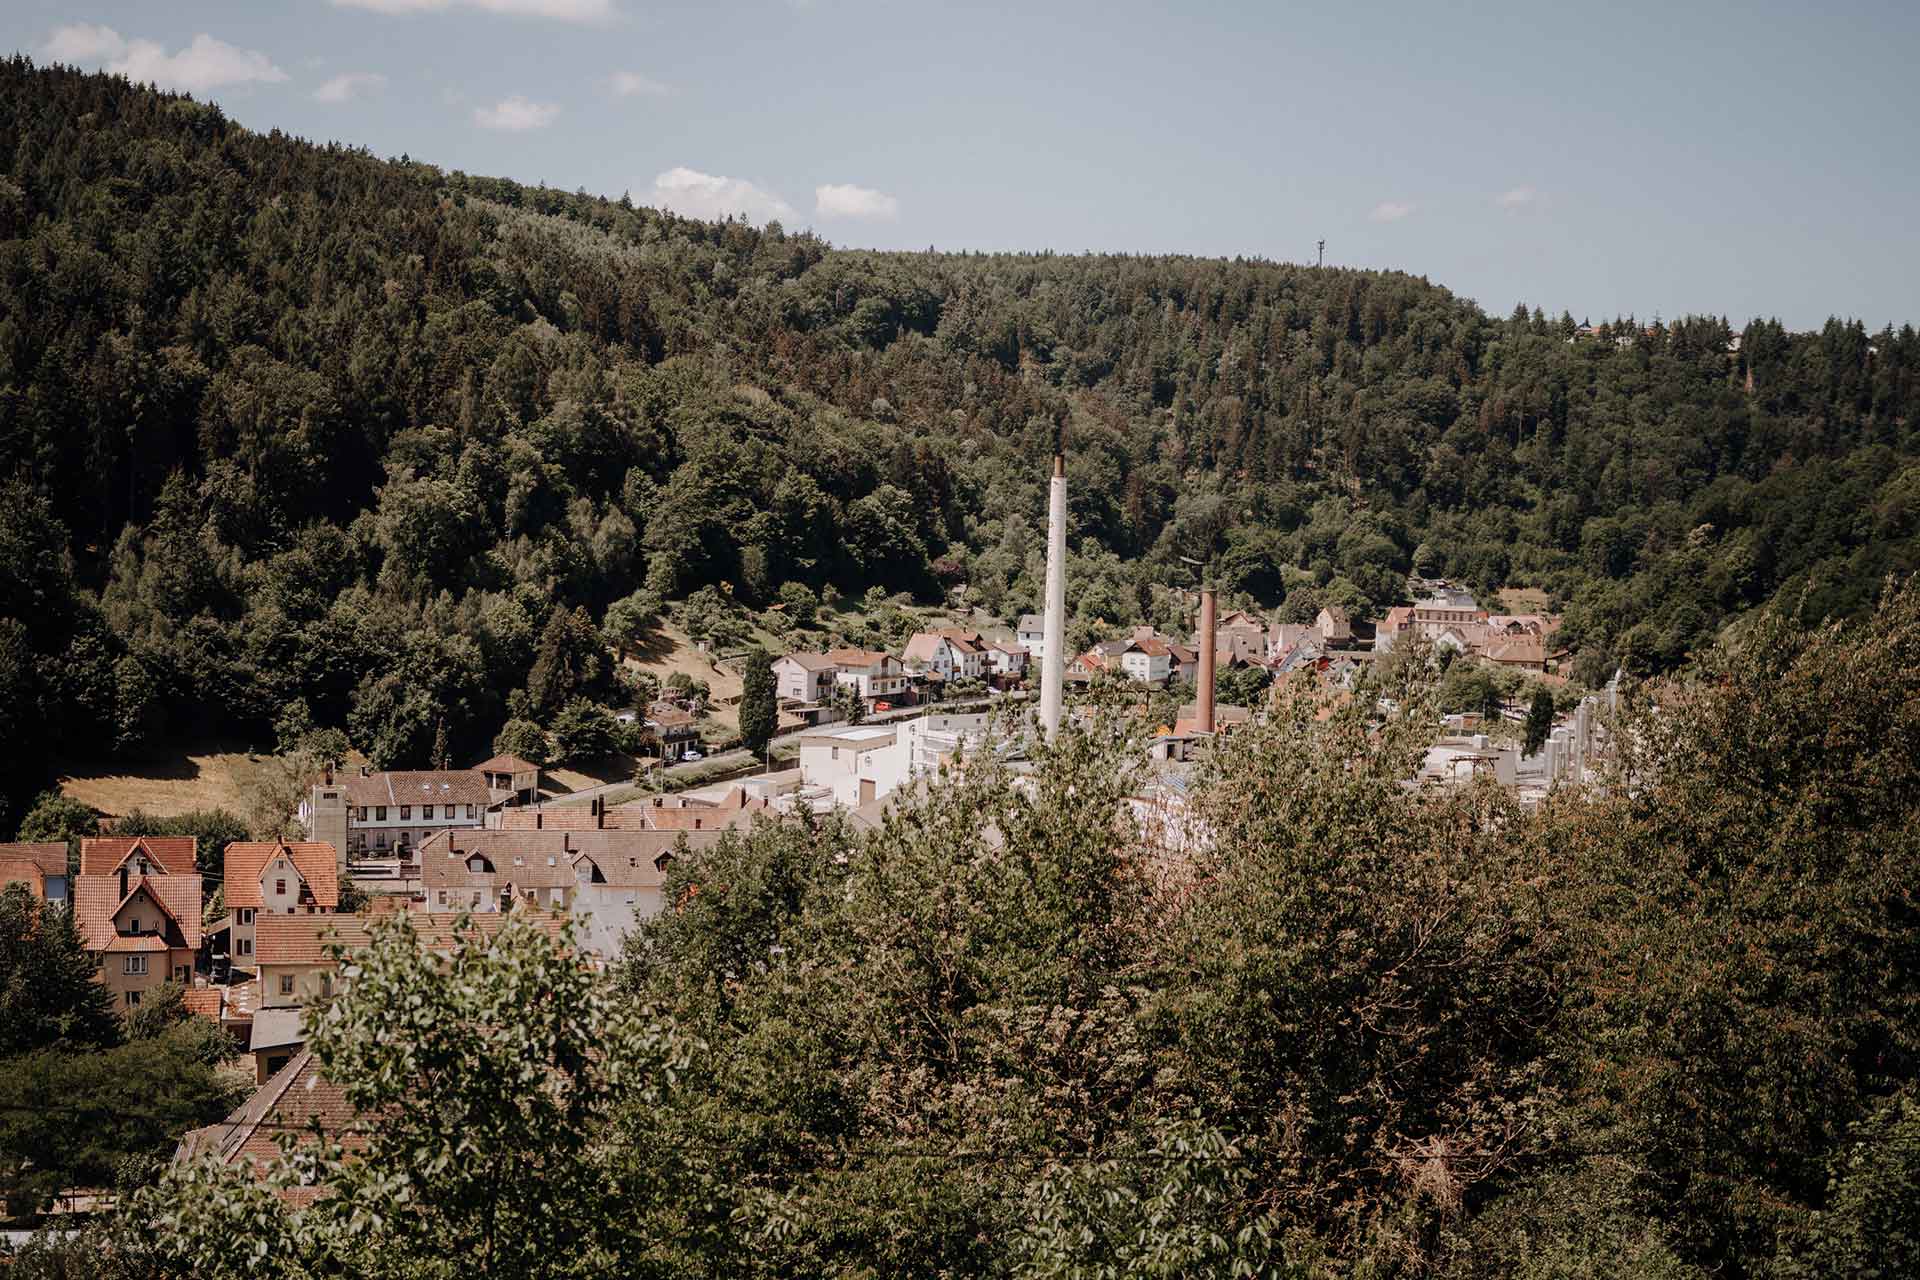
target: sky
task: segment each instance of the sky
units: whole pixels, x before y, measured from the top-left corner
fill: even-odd
[[[0,9],[0,47],[191,91],[243,123],[481,174],[635,199],[697,216],[772,218],[848,247],[1179,253],[1314,262],[1383,269],[1419,274],[1504,315],[1520,302],[1580,319],[1708,313],[1811,329],[1835,314],[1879,327],[1920,321],[1920,5],[1907,0],[1556,3],[1378,2],[940,4],[873,0],[223,0],[8,0]]]

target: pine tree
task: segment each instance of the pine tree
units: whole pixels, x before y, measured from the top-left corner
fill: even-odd
[[[771,668],[771,656],[763,650],[757,649],[746,656],[739,713],[740,732],[747,749],[758,757],[764,753],[777,727],[777,712],[774,677]]]
[[[1554,705],[1551,693],[1545,687],[1535,689],[1526,722],[1523,753],[1527,755],[1537,754],[1545,744],[1552,730],[1554,714]]]
[[[119,1041],[119,1024],[107,989],[95,979],[94,964],[78,933],[70,910],[48,906],[17,883],[0,890],[0,1058],[47,1047],[107,1047]]]

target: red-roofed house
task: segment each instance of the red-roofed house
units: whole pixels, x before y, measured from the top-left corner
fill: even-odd
[[[66,905],[70,900],[70,879],[68,874],[67,845],[63,842],[33,842],[29,843],[0,843],[0,888],[11,882],[18,882],[26,885],[30,893],[43,901]]]
[[[174,840],[140,837],[82,840],[82,874],[76,878],[74,890],[75,924],[99,968],[99,977],[123,1010],[137,1006],[143,994],[169,980],[190,983],[202,936],[202,881],[193,870],[195,840],[191,837]]]
[[[369,946],[375,913],[304,916],[261,916],[257,922],[256,954],[259,965],[259,1010],[286,1008],[328,998],[334,993],[338,962],[328,949],[338,945],[348,956]],[[463,927],[457,913],[407,913],[423,949],[445,953],[461,942],[486,942],[496,935],[510,916],[500,913],[471,915]],[[542,910],[531,910],[521,914],[555,937],[564,926],[564,916]]]
[[[836,669],[835,680],[837,684],[852,687],[861,698],[870,700],[897,696],[907,688],[907,680],[899,660],[886,653],[854,649],[835,649],[826,655]]]
[[[225,848],[225,904],[231,913],[231,955],[235,963],[247,968],[254,964],[256,915],[330,914],[338,910],[338,877],[334,847],[324,842],[233,842]]]

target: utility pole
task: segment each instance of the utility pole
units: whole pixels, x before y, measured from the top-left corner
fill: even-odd
[[[1326,243],[1324,239],[1320,239],[1317,243],[1318,253],[1317,267],[1324,267],[1324,248]]]

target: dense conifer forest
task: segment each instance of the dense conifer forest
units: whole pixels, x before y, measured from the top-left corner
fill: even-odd
[[[0,608],[0,722],[9,830],[52,759],[133,756],[209,732],[265,738],[291,703],[387,765],[426,764],[442,740],[458,755],[483,748],[510,713],[549,717],[570,689],[528,676],[587,627],[696,609],[704,620],[828,593],[953,591],[1004,615],[1036,603],[1044,461],[1059,430],[1069,437],[1075,542],[1071,607],[1083,623],[1169,620],[1163,584],[1192,582],[1191,556],[1239,596],[1291,615],[1392,603],[1410,571],[1549,591],[1583,672],[1674,670],[1739,612],[1777,598],[1806,620],[1857,615],[1920,556],[1920,336],[1835,319],[1815,333],[1704,316],[1599,323],[1522,308],[1502,319],[1417,277],[1246,259],[848,252],[774,224],[714,223],[251,129],[192,99],[15,57],[0,69]]]

